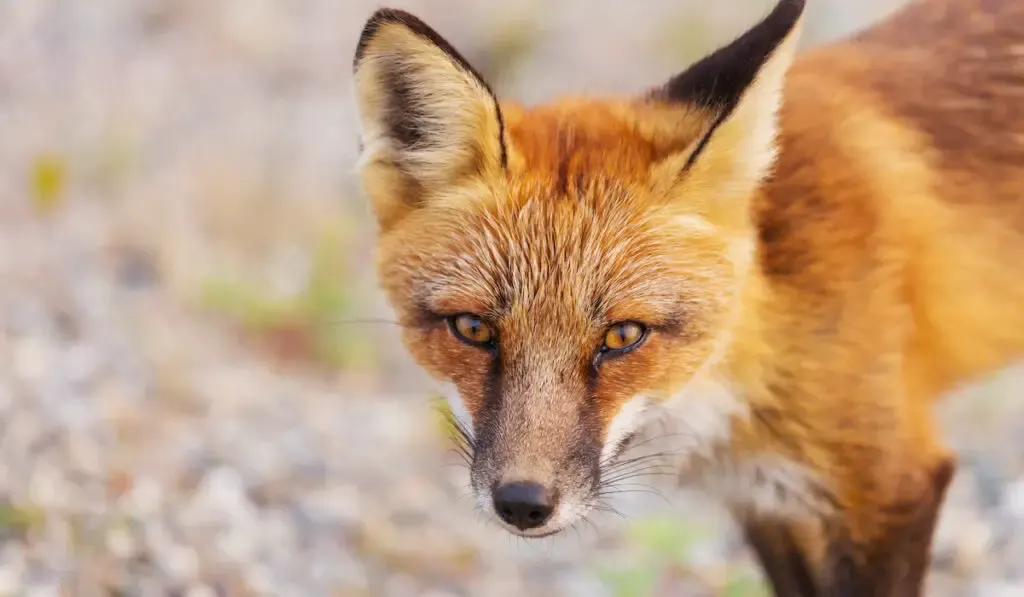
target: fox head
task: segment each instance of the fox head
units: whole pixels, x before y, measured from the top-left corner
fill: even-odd
[[[498,100],[485,81],[455,49],[418,18],[399,10],[381,9],[366,22],[354,59],[354,87],[361,128],[361,177],[379,226],[378,275],[403,327],[405,344],[420,366],[452,388],[449,398],[471,441],[471,483],[480,505],[512,533],[543,537],[575,523],[597,503],[614,462],[651,407],[676,399],[682,417],[687,417],[687,390],[716,367],[735,325],[737,307],[754,261],[755,238],[750,205],[774,163],[777,117],[784,77],[794,55],[804,1],[782,0],[761,23],[660,86],[626,99],[568,99],[531,109]],[[709,396],[699,417],[718,416],[709,426],[728,426],[731,405],[723,397]],[[723,430],[707,441],[725,440]]]

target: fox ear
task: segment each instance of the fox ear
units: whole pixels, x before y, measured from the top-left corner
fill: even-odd
[[[358,44],[354,61],[354,88],[361,129],[361,175],[381,227],[386,229],[438,190],[463,176],[504,167],[506,159],[501,115],[495,96],[482,78],[454,48],[432,29],[413,15],[400,10],[380,9],[367,21]]]
[[[686,170],[686,180],[697,180],[701,187],[726,184],[730,193],[750,193],[770,171],[776,152],[777,112],[781,102],[785,76],[791,64],[798,45],[805,0],[780,0],[771,13],[755,26],[727,45],[710,54],[651,93],[648,99],[683,107],[688,114],[697,113],[703,122],[699,136],[684,143],[685,151],[673,157],[671,168]]]

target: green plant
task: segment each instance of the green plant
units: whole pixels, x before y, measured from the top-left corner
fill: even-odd
[[[38,528],[42,527],[45,522],[45,514],[41,509],[31,506],[14,504],[3,500],[0,504],[0,538],[7,536],[22,538]]]
[[[598,575],[612,590],[613,597],[654,597],[662,579],[688,569],[693,556],[693,549],[708,539],[713,530],[694,521],[679,517],[667,516],[650,516],[633,521],[625,531],[625,540],[636,557],[627,563],[620,560],[600,568]],[[768,595],[760,579],[742,570],[728,570],[730,575],[721,588],[721,595],[728,597],[763,597]]]
[[[663,516],[650,516],[633,521],[626,530],[625,539],[638,553],[636,562],[625,566],[618,564],[605,567],[598,575],[612,588],[614,597],[647,597],[652,595],[659,579],[666,569],[687,565],[693,547],[706,536],[708,531],[695,523],[682,518]]]
[[[41,215],[47,215],[57,209],[64,202],[67,183],[67,164],[65,159],[58,154],[47,153],[36,157],[30,167],[30,196],[34,209]]]
[[[355,312],[358,301],[352,286],[352,275],[344,258],[347,243],[341,226],[324,227],[311,246],[311,272],[301,292],[284,297],[274,296],[258,285],[233,278],[219,277],[207,280],[202,291],[202,303],[208,308],[227,315],[280,357],[292,360],[302,360],[345,369],[359,369],[373,366],[377,347],[370,341],[365,328],[345,321]]]
[[[771,597],[763,581],[754,576],[746,574],[736,574],[730,578],[723,589],[722,593],[723,597]]]

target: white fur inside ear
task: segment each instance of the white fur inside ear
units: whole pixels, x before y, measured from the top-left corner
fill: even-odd
[[[697,158],[695,168],[707,171],[708,179],[717,180],[726,185],[722,191],[727,194],[744,194],[750,192],[771,174],[778,154],[778,121],[787,74],[795,56],[803,24],[799,21],[766,62],[731,114],[722,122],[711,136],[702,156]]]
[[[497,161],[499,151],[499,123],[495,101],[483,82],[438,45],[400,24],[389,24],[382,27],[367,46],[354,74],[354,89],[363,147],[362,165],[384,158],[396,160],[423,185],[444,184],[475,160]],[[402,137],[412,130],[418,131],[414,141]]]

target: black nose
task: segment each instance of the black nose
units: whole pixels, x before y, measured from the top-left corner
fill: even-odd
[[[498,487],[493,493],[494,508],[501,519],[521,530],[527,530],[541,526],[549,519],[554,510],[554,501],[549,491],[542,485],[530,482],[515,482]]]

